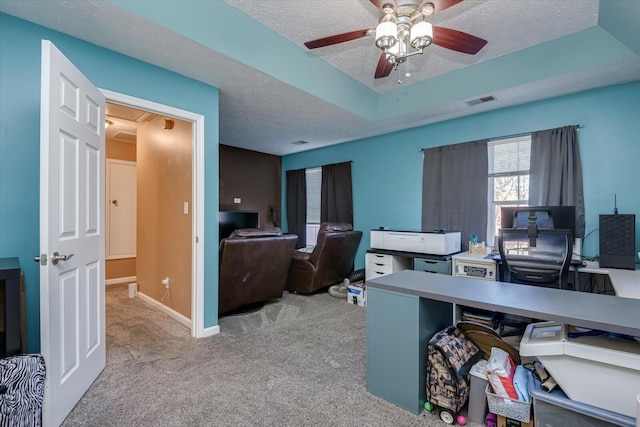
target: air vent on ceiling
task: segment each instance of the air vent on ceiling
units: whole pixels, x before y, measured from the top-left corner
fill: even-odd
[[[493,101],[496,99],[493,95],[479,98],[465,102],[468,104],[466,105],[473,106],[479,104],[488,102]]]
[[[117,140],[129,142],[136,142],[136,135],[135,133],[123,132],[122,131],[115,134],[113,138]]]
[[[293,145],[301,145],[308,144],[308,142],[303,140],[299,140],[299,141],[292,142]]]

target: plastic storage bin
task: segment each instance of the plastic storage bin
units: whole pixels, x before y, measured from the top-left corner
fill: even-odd
[[[570,399],[582,403],[630,417],[635,417],[636,409],[636,397],[640,389],[640,343],[631,340],[613,337],[608,335],[592,336],[584,336],[577,338],[568,338],[569,327],[555,322],[542,322],[528,325],[519,348],[521,356],[534,356],[538,358]]]
[[[633,418],[582,403],[577,402],[570,399],[561,390],[557,388],[550,392],[546,392],[541,389],[539,381],[535,381],[535,386],[530,388],[530,393],[533,400],[533,408],[535,424],[536,427],[556,426],[569,427],[609,427],[613,425],[617,426],[630,427],[636,426],[636,422]]]
[[[484,423],[487,412],[487,398],[485,392],[488,382],[486,378],[486,366],[488,362],[485,360],[481,360],[472,366],[470,373],[470,389],[468,403],[468,419],[473,422],[480,424]]]

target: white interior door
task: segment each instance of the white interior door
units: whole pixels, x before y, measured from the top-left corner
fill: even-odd
[[[43,422],[45,426],[59,426],[105,366],[104,259],[104,96],[50,41],[42,40],[41,100],[40,233],[40,278],[41,349],[47,369],[43,407]]]
[[[111,159],[106,160],[106,201],[107,205],[106,232],[107,247],[106,259],[136,258],[136,231],[137,211],[136,206],[137,200],[136,163],[134,162]]]

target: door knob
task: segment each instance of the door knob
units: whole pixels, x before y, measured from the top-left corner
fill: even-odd
[[[118,202],[115,198],[113,201],[112,199],[112,204],[116,207],[118,206]]]
[[[74,256],[74,254],[66,255],[61,255],[57,252],[54,252],[51,258],[52,263],[53,265],[57,265],[59,261],[66,261],[70,259],[70,258]]]

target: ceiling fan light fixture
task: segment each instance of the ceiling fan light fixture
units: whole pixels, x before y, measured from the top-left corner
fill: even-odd
[[[405,39],[400,38],[396,44],[390,48],[384,51],[387,55],[387,61],[389,64],[396,65],[405,62],[407,59],[407,44]]]
[[[395,65],[397,64],[396,59],[396,58],[399,54],[399,43],[398,43],[393,46],[385,51],[386,56],[386,60],[388,64]]]
[[[413,56],[422,54],[427,47],[434,44],[446,49],[475,56],[488,42],[485,40],[461,31],[435,26],[425,20],[429,17],[461,2],[463,0],[370,0],[380,11],[377,28],[368,28],[324,37],[303,43],[309,49],[314,49],[346,42],[373,35],[376,47],[383,51],[379,58],[374,77],[376,79],[388,77],[390,72]]]
[[[422,8],[421,13],[425,16],[429,16],[433,15],[435,11],[435,7],[433,3],[425,3]]]
[[[425,48],[431,44],[433,40],[433,29],[431,24],[425,21],[420,21],[413,25],[411,29],[410,35],[411,45],[414,49],[420,50]]]
[[[375,42],[377,47],[383,50],[388,49],[396,44],[397,40],[397,26],[395,22],[389,21],[384,21],[379,23],[376,29],[376,35]]]

